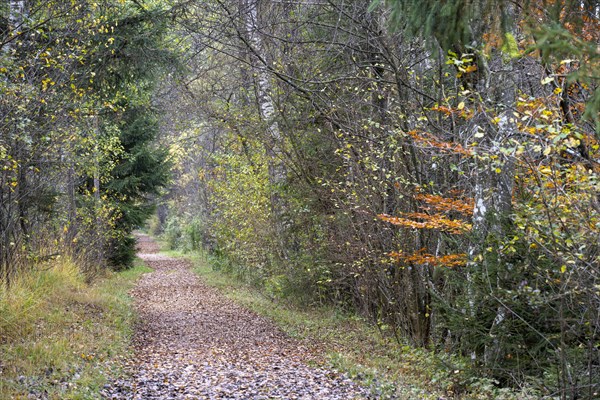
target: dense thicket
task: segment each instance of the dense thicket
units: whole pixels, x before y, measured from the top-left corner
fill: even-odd
[[[8,284],[15,275],[53,257],[64,256],[76,258],[84,271],[90,274],[108,263],[116,267],[129,266],[134,252],[131,231],[143,221],[153,196],[167,181],[166,153],[153,147],[152,141],[158,130],[155,111],[150,100],[155,84],[172,57],[165,43],[167,13],[161,8],[120,1],[44,1],[4,1],[0,5],[0,273],[3,284]]]
[[[220,257],[221,265],[260,284],[270,294],[308,302],[328,302],[357,310],[400,340],[437,351],[463,354],[472,367],[504,384],[531,385],[543,395],[565,398],[593,398],[600,388],[600,338],[598,158],[598,2],[558,2],[450,1],[446,2],[392,1],[373,6],[363,1],[288,2],[245,0],[219,0],[188,4],[179,16],[175,34],[184,40],[191,72],[183,86],[165,85],[161,102],[169,116],[163,119],[178,176],[159,212],[156,227],[172,245],[194,250],[203,245]]]

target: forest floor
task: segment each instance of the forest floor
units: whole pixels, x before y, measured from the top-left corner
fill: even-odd
[[[160,254],[157,244],[146,235],[138,238],[139,256],[153,271],[142,276],[132,293],[139,318],[134,335],[134,356],[126,365],[127,376],[106,385],[103,391],[104,397],[114,399],[369,399],[367,389],[356,384],[345,375],[321,365],[316,355],[318,350],[287,336],[270,321],[228,299],[216,289],[208,286],[193,272],[189,261]]]

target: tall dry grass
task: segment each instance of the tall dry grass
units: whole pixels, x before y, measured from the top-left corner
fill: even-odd
[[[0,288],[0,399],[26,397],[59,399],[96,398],[106,377],[117,371],[119,367],[118,359],[127,354],[129,338],[134,317],[127,292],[135,280],[145,269],[140,263],[134,269],[119,273],[106,272],[91,284],[73,261],[67,258],[59,258],[24,273],[14,280],[9,288]]]

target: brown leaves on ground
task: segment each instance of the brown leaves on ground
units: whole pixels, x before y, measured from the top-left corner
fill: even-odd
[[[132,293],[140,319],[134,335],[135,357],[127,367],[130,378],[118,380],[104,389],[104,397],[112,399],[342,399],[367,398],[366,391],[335,371],[307,366],[307,362],[312,358],[310,351],[285,335],[269,321],[234,303],[200,281],[191,270],[188,262],[158,254],[158,248],[148,237],[142,236],[139,241],[139,255],[154,271],[143,276]]]

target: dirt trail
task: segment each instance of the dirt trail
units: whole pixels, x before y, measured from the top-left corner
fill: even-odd
[[[141,278],[133,292],[140,321],[134,334],[135,356],[128,368],[131,377],[114,382],[103,390],[104,397],[112,399],[338,399],[367,399],[367,391],[335,371],[310,367],[306,363],[311,357],[310,352],[285,335],[269,321],[227,299],[216,290],[207,286],[191,271],[188,261],[160,255],[156,245],[148,236],[140,236],[138,243],[140,257],[154,270]]]

